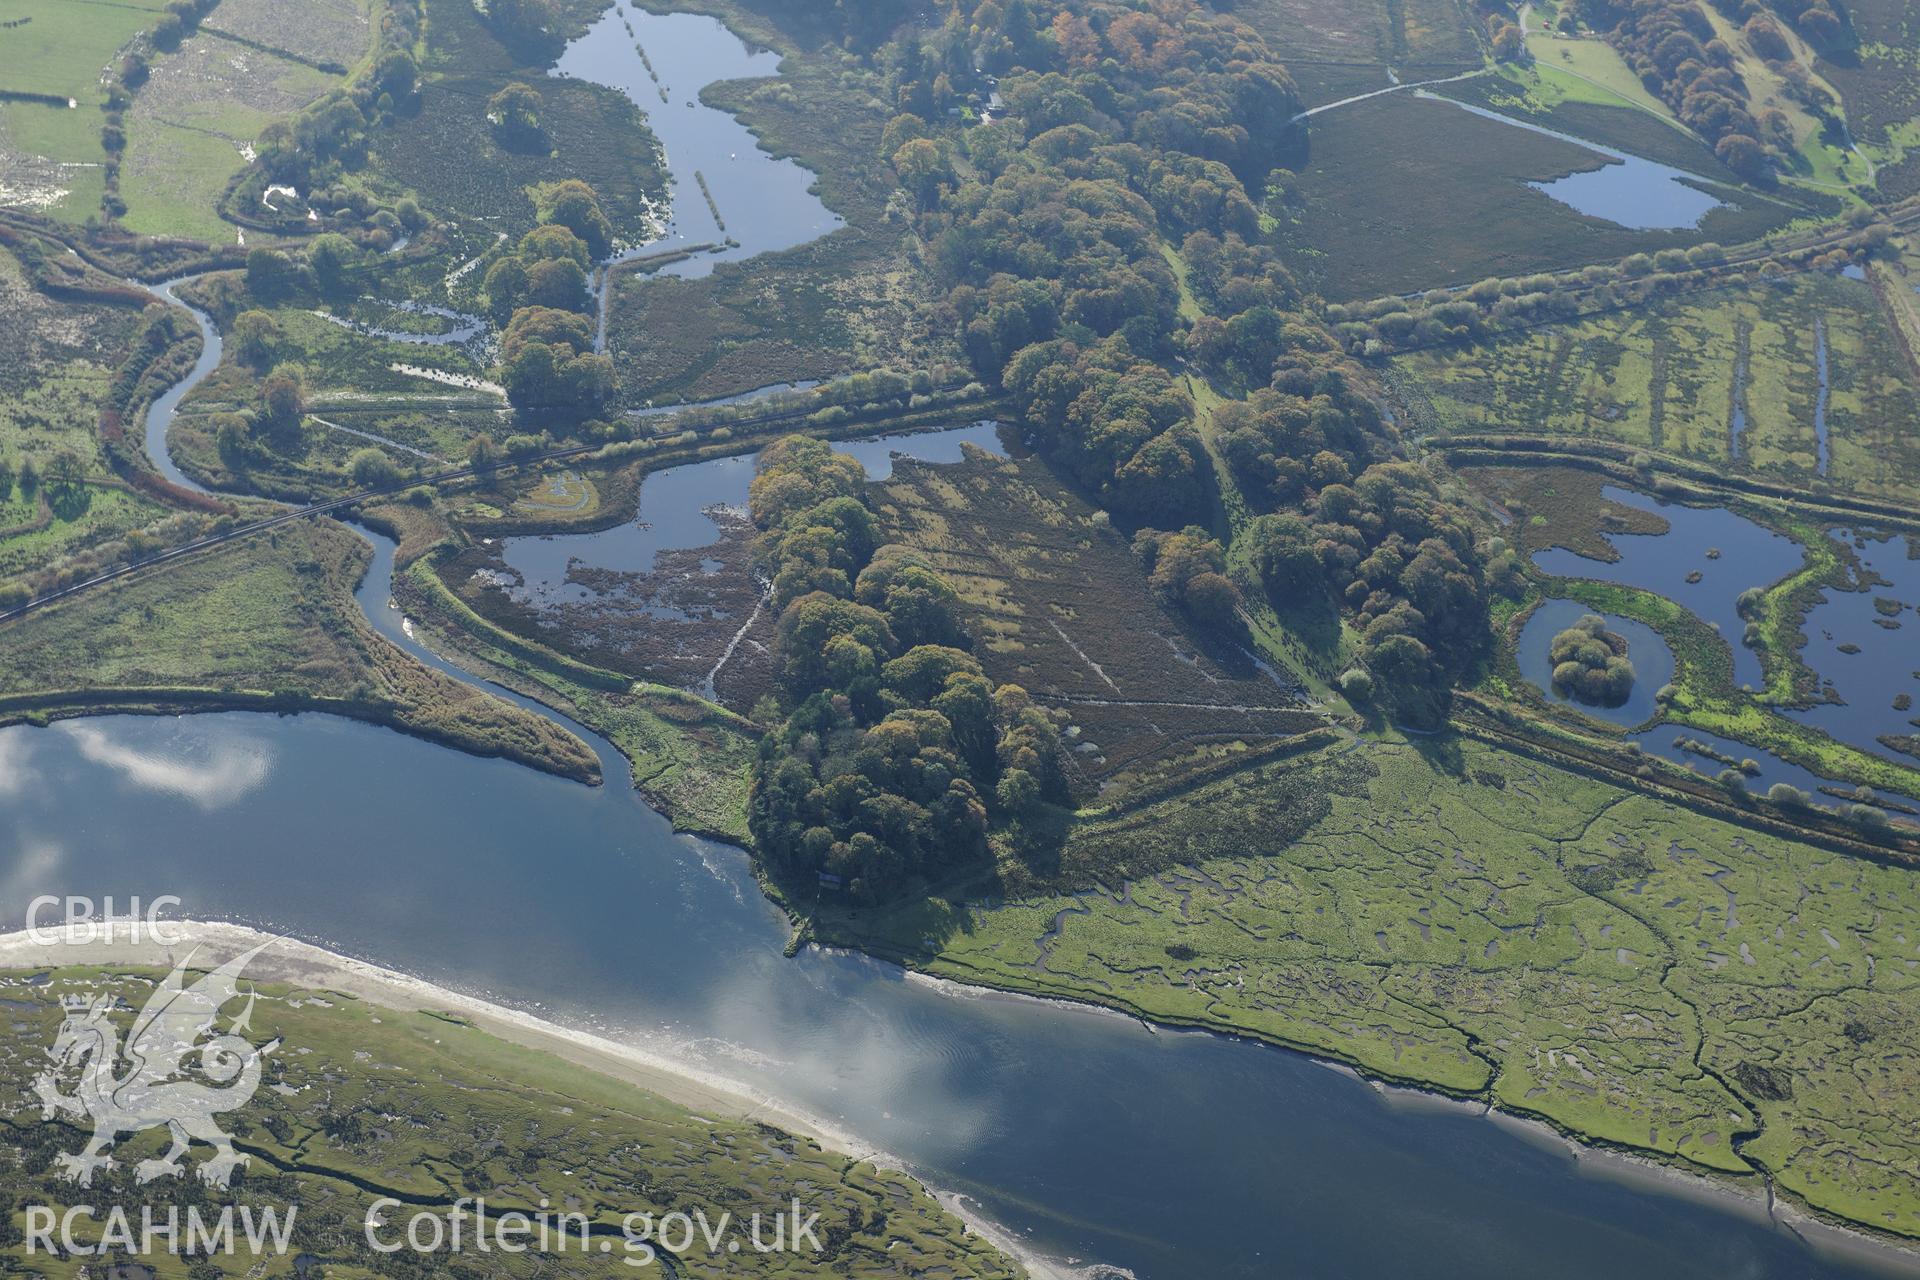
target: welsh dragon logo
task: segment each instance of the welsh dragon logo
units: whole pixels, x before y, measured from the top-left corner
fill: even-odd
[[[221,1009],[239,996],[239,974],[271,941],[241,954],[189,986],[185,985],[186,958],[161,982],[136,1017],[123,1045],[108,1015],[117,1002],[113,995],[64,998],[66,1016],[48,1056],[56,1064],[33,1081],[46,1120],[64,1113],[94,1120],[94,1135],[81,1152],[56,1157],[62,1175],[83,1187],[91,1186],[94,1172],[116,1166],[106,1152],[122,1136],[164,1126],[170,1131],[173,1145],[163,1156],[138,1162],[135,1177],[140,1184],[184,1173],[183,1160],[194,1140],[213,1146],[215,1154],[196,1168],[201,1181],[226,1188],[234,1171],[249,1162],[213,1117],[243,1107],[260,1087],[263,1059],[280,1045],[278,1039],[258,1049],[246,1038],[255,1001],[250,990],[245,1008],[224,1033],[212,1034]],[[80,1075],[75,1093],[60,1092],[60,1082],[78,1067]]]

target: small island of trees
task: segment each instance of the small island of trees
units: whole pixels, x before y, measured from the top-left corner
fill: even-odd
[[[1627,701],[1637,677],[1633,665],[1627,657],[1628,643],[1624,636],[1606,629],[1604,618],[1588,613],[1553,638],[1548,655],[1553,666],[1552,685],[1557,694],[1591,705],[1616,708]]]

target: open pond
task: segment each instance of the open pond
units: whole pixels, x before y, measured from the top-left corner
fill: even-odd
[[[1861,570],[1855,590],[1827,590],[1802,625],[1807,641],[1800,657],[1816,672],[1835,701],[1784,712],[1843,741],[1911,765],[1920,748],[1920,638],[1920,567],[1919,546],[1908,536],[1876,538],[1841,529],[1836,535],[1852,548]],[[1913,748],[1904,754],[1895,744]]]
[[[1655,630],[1634,620],[1601,613],[1607,629],[1628,641],[1627,659],[1634,665],[1636,677],[1630,694],[1621,705],[1609,707],[1567,697],[1555,690],[1549,653],[1555,637],[1593,609],[1572,600],[1555,599],[1542,602],[1529,617],[1518,638],[1516,656],[1523,676],[1551,701],[1600,719],[1625,726],[1643,725],[1660,712],[1654,694],[1672,679],[1676,663],[1671,649]]]
[[[1611,562],[1597,560],[1558,546],[1534,553],[1534,563],[1548,574],[1625,584],[1656,593],[1683,605],[1719,631],[1732,648],[1735,682],[1759,686],[1763,677],[1758,657],[1742,643],[1745,625],[1735,601],[1749,587],[1768,587],[1798,569],[1804,557],[1798,543],[1724,508],[1700,508],[1662,502],[1619,486],[1607,485],[1602,492],[1609,501],[1661,516],[1671,526],[1664,534],[1607,534],[1619,557]]]
[[[1457,106],[1478,116],[1583,147],[1601,157],[1593,168],[1526,185],[1583,214],[1635,230],[1673,230],[1697,228],[1709,212],[1727,203],[1704,189],[1711,182],[1697,175],[1475,105],[1453,102]]]
[[[651,573],[659,552],[700,548],[717,544],[725,532],[713,516],[722,511],[744,512],[758,456],[754,454],[714,459],[651,473],[642,480],[635,519],[610,529],[588,534],[532,535],[504,540],[501,557],[521,580],[513,590],[514,598],[548,603],[588,599],[591,591],[568,578],[576,566],[629,574]],[[939,431],[890,435],[836,443],[835,448],[860,460],[873,480],[889,477],[894,453],[928,462],[956,462],[967,445],[1002,454],[995,423],[983,422]]]

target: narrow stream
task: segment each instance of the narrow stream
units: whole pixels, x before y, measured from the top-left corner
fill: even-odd
[[[1824,477],[1828,474],[1830,461],[1830,447],[1827,422],[1830,392],[1830,377],[1828,343],[1824,316],[1817,316],[1815,321],[1816,355],[1818,386],[1814,418],[1817,453],[1817,474]]]
[[[147,411],[144,426],[144,441],[147,454],[163,477],[177,486],[197,493],[216,496],[182,472],[171,457],[167,442],[167,433],[184,398],[217,368],[222,357],[223,339],[217,327],[206,313],[184,301],[177,294],[178,287],[198,277],[185,275],[155,286],[144,286],[135,281],[126,282],[148,291],[167,303],[185,310],[199,329],[203,342],[200,355],[186,377],[155,399]]]
[[[224,713],[182,718],[109,717],[0,731],[0,778],[13,793],[0,835],[0,914],[44,893],[178,894],[191,914],[266,927],[661,1052],[756,1087],[896,1155],[929,1183],[963,1195],[1049,1257],[1109,1263],[1142,1280],[1369,1274],[1689,1277],[1710,1274],[1777,1278],[1894,1274],[1893,1264],[1815,1253],[1751,1202],[1709,1193],[1702,1184],[1644,1177],[1472,1108],[1380,1091],[1300,1055],[1209,1034],[1154,1031],[1118,1015],[928,982],[861,955],[811,949],[783,958],[784,922],[762,896],[741,850],[675,834],[633,791],[627,762],[603,738],[525,698],[486,686],[517,705],[565,724],[595,749],[608,782],[593,789],[334,717]],[[390,600],[394,544],[369,534],[376,551],[356,598],[379,633],[451,678],[480,683],[409,636]]]
[[[406,300],[362,299],[379,303],[402,313],[429,316],[450,322],[451,327],[445,332],[437,333],[397,329],[361,322],[320,310],[313,313],[324,321],[360,334],[408,345],[462,346],[480,339],[489,331],[490,323],[485,317],[443,306]]]

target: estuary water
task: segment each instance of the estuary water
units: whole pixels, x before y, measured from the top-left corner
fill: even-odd
[[[760,1089],[891,1153],[936,1186],[965,1195],[1043,1254],[1083,1274],[1162,1280],[1343,1275],[1788,1278],[1899,1274],[1894,1262],[1818,1252],[1758,1207],[1684,1182],[1642,1176],[1474,1108],[1378,1089],[1301,1055],[1214,1035],[1156,1030],[1115,1014],[934,984],[862,956],[812,949],[785,958],[786,924],[761,895],[740,850],[675,833],[636,796],[625,761],[591,733],[609,783],[593,789],[335,717],[225,713],[185,718],[111,717],[0,730],[0,919],[21,920],[35,896],[179,897],[187,914],[268,928],[680,1058]],[[621,3],[566,54],[559,71],[620,87],[648,110],[676,177],[674,243],[738,242],[668,269],[701,275],[717,261],[802,243],[835,226],[800,167],[762,153],[736,121],[698,106],[701,85],[775,67],[708,18],[652,15]],[[387,605],[394,547],[381,538],[358,600],[381,633],[444,672],[471,678],[421,648]],[[147,422],[148,448],[165,475],[183,482],[163,443],[174,404],[219,357],[211,332],[200,370],[156,405]],[[725,229],[699,193],[703,175]]]
[[[810,950],[784,958],[785,924],[761,896],[738,850],[675,834],[630,791],[622,762],[601,747],[610,785],[595,790],[338,718],[227,713],[182,719],[114,717],[0,731],[0,918],[20,919],[36,894],[180,896],[188,913],[280,931],[591,1030],[665,1051],[775,1094],[900,1157],[931,1183],[966,1195],[1045,1255],[1124,1266],[1143,1279],[1305,1275],[1767,1277],[1877,1274],[1815,1253],[1752,1206],[1614,1175],[1555,1144],[1460,1107],[1392,1098],[1300,1055],[1216,1036],[1152,1031],[1121,1016],[934,985],[864,957]],[[384,547],[368,599],[403,644],[378,581],[391,562]]]

